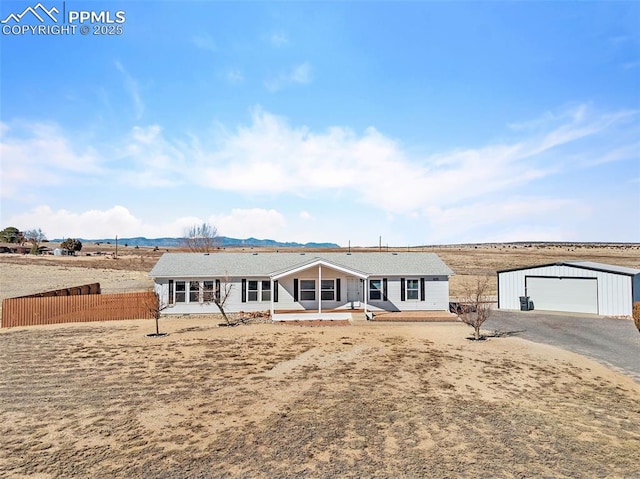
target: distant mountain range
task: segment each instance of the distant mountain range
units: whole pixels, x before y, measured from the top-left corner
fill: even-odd
[[[218,240],[221,247],[282,247],[305,248],[338,248],[339,245],[332,243],[318,243],[312,242],[303,244],[295,242],[280,242],[269,239],[258,239],[254,238],[240,239],[221,236]],[[176,247],[183,246],[183,238],[176,238],[170,237],[150,239],[143,237],[136,237],[132,238],[118,238],[118,244],[130,246],[159,247]],[[113,244],[116,242],[115,238],[95,239],[88,239],[78,238],[83,244],[96,243],[108,243]],[[52,239],[50,243],[61,243],[64,239]]]

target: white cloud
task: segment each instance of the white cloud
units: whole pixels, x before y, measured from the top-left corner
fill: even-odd
[[[214,152],[198,151],[194,156],[198,162],[197,174],[190,180],[216,189],[253,194],[260,193],[290,194],[307,197],[329,190],[350,190],[357,200],[388,212],[410,214],[423,211],[431,205],[446,206],[506,191],[513,191],[536,180],[560,173],[564,154],[556,152],[551,162],[545,155],[589,136],[593,136],[626,119],[626,113],[588,118],[585,113],[576,110],[570,119],[548,131],[518,140],[490,145],[474,149],[455,150],[424,158],[410,158],[399,143],[370,127],[360,135],[346,128],[334,127],[317,134],[304,127],[293,128],[283,119],[257,108],[253,113],[251,125],[226,134]]]
[[[483,241],[491,242],[495,241],[540,240],[557,240],[570,239],[571,234],[566,227],[567,217],[574,221],[587,218],[591,209],[578,201],[534,196],[530,197],[515,196],[494,202],[479,201],[459,206],[453,206],[444,208],[434,207],[428,209],[424,216],[428,220],[434,241],[448,242]],[[478,238],[478,231],[492,231],[483,238]],[[505,225],[509,225],[506,231],[500,231]],[[544,236],[551,233],[556,236]],[[525,237],[524,232],[530,235]],[[531,236],[535,230],[535,235]]]
[[[285,45],[289,43],[289,41],[288,37],[285,33],[281,32],[274,32],[269,38],[269,40],[272,45],[276,47],[280,47]]]
[[[79,213],[63,209],[55,211],[48,206],[41,205],[28,212],[10,218],[9,223],[20,229],[41,228],[49,239],[67,237],[86,237],[89,232],[93,238],[112,238],[117,235],[123,237],[131,235],[138,236],[148,227],[130,213],[128,209],[122,206],[115,206],[105,211],[97,210],[91,210]]]
[[[216,226],[220,235],[230,237],[241,238],[256,237],[260,239],[271,239],[279,237],[282,233],[286,225],[286,221],[283,215],[279,212],[273,209],[251,208],[247,209],[232,209],[231,213],[214,215],[208,218],[209,223]]]
[[[151,125],[146,127],[134,127],[127,141],[118,152],[117,156],[126,161],[126,167],[116,173],[120,181],[138,187],[164,187],[179,184],[182,177],[181,172],[185,162],[184,145],[175,145],[163,137],[161,126]]]
[[[229,83],[234,84],[238,84],[243,82],[244,80],[244,76],[240,70],[236,69],[229,69],[226,74],[226,78]]]
[[[217,46],[214,40],[209,34],[205,33],[200,33],[195,35],[191,39],[192,43],[198,48],[206,51],[215,53],[217,50]]]
[[[145,107],[140,94],[138,85],[137,81],[133,78],[119,61],[116,61],[115,64],[117,70],[123,75],[126,87],[132,99],[133,103],[134,111],[134,115],[136,120],[140,120],[144,113]]]
[[[257,220],[260,212],[274,223],[284,222],[283,218],[278,219],[279,213],[272,210],[233,210],[231,214],[205,219],[193,216],[180,217],[161,223],[151,224],[137,217],[124,206],[118,205],[105,210],[94,209],[80,212],[72,211],[65,209],[53,210],[49,205],[41,205],[25,213],[12,216],[6,222],[22,230],[40,228],[44,231],[48,238],[79,237],[90,239],[125,237],[145,236],[149,238],[166,237],[182,237],[188,228],[194,225],[209,221],[218,228],[219,234],[224,234],[216,221],[223,218],[223,227],[229,227],[233,230],[239,230],[233,223]]]
[[[291,85],[298,84],[309,84],[312,80],[312,68],[308,61],[290,68],[290,70],[283,72],[269,78],[265,82],[265,86],[269,91],[276,92],[281,90]]]
[[[297,236],[278,209],[278,201],[300,201],[300,212],[291,219],[308,234],[303,222],[313,218],[318,226],[329,220],[317,204],[327,198],[344,198],[344,211],[374,211],[384,222],[407,221],[430,224],[429,230],[410,227],[412,234],[455,242],[460,236],[473,240],[474,233],[489,229],[500,231],[500,225],[512,225],[503,231],[536,231],[536,226],[515,225],[525,215],[549,227],[538,227],[541,236],[564,230],[571,237],[571,228],[559,226],[561,219],[592,214],[558,187],[543,197],[535,189],[554,181],[568,182],[578,168],[587,170],[601,164],[637,159],[638,112],[627,111],[599,114],[589,107],[581,105],[555,113],[549,113],[536,120],[516,125],[511,139],[474,148],[454,149],[423,157],[412,156],[402,144],[371,127],[359,132],[337,125],[318,132],[303,126],[291,126],[287,120],[256,107],[249,123],[230,130],[221,127],[212,134],[193,134],[176,139],[168,136],[160,125],[135,126],[126,137],[97,153],[68,132],[62,132],[55,124],[20,124],[13,122],[0,124],[2,164],[2,195],[37,193],[39,186],[77,184],[77,178],[144,188],[185,187],[212,191],[221,198],[258,198],[266,208],[237,209],[204,219],[217,226],[223,235],[241,237],[253,236],[305,240],[318,239]],[[202,220],[179,218],[167,224],[151,226],[118,210],[113,224],[129,227],[134,235],[181,235],[185,227]],[[55,213],[60,225],[93,225],[97,212],[78,213],[82,219],[63,211]],[[597,204],[585,195],[584,204]]]
[[[16,122],[11,124],[3,123],[0,139],[0,156],[3,160],[0,175],[3,197],[11,197],[17,194],[30,195],[32,189],[42,185],[61,185],[68,181],[71,175],[89,177],[105,173],[100,156],[93,148],[76,146],[54,123],[29,123]]]

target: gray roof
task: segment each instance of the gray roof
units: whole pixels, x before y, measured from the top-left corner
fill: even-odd
[[[424,276],[428,275],[441,276],[450,276],[454,273],[436,254],[419,252],[391,253],[384,252],[374,253],[330,253],[315,252],[295,253],[267,252],[258,253],[165,253],[153,268],[149,275],[154,278],[221,277],[268,277],[312,263],[319,260],[369,276]]]
[[[498,273],[503,273],[550,266],[567,266],[591,270],[627,275],[628,276],[634,276],[640,274],[640,270],[638,269],[627,267],[587,261],[565,261],[556,263],[528,266],[498,271]]]
[[[602,271],[615,273],[619,273],[627,275],[633,275],[640,274],[640,270],[628,267],[600,263],[587,261],[569,261],[564,264],[582,268]]]

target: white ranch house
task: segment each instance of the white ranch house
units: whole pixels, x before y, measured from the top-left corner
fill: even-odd
[[[278,319],[278,313],[311,312],[328,318],[337,311],[363,310],[367,313],[387,311],[449,311],[449,277],[454,273],[436,254],[416,252],[395,253],[383,252],[373,253],[268,252],[258,253],[165,253],[150,272],[164,314],[218,313],[213,298],[230,284],[230,292],[224,307],[227,312],[269,311],[274,319]]]

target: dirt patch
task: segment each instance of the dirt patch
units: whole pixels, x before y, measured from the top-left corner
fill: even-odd
[[[0,333],[0,439],[0,477],[156,477],[160,478],[305,477],[631,477],[640,473],[640,385],[580,356],[513,338],[490,339],[481,343],[465,341],[469,328],[459,324],[389,324],[364,322],[339,328],[304,328],[270,323],[219,329],[211,319],[161,319],[160,331],[170,334],[162,338],[145,337],[156,329],[153,320],[8,329]]]

